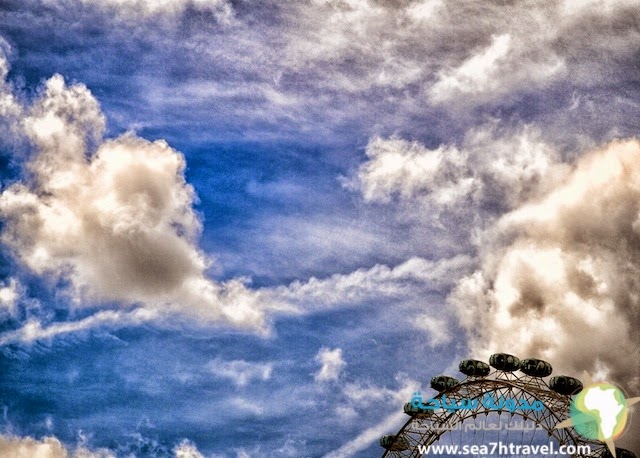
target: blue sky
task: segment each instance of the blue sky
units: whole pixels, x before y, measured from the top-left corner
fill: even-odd
[[[638,2],[629,0],[514,2],[339,0],[286,1],[150,0],[7,1],[0,4],[0,257],[0,450],[9,456],[86,457],[370,457],[382,454],[376,438],[403,425],[402,403],[437,373],[456,375],[458,360],[502,351],[547,359],[561,372],[576,376],[587,370],[640,393],[640,282],[640,143],[638,139],[640,30]]]

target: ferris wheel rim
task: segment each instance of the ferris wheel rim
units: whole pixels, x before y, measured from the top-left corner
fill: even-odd
[[[542,392],[549,397],[565,404],[563,411],[568,411],[571,396],[558,393],[552,390],[542,377],[536,377],[528,375],[519,376],[510,371],[504,371],[497,369],[485,376],[468,376],[451,387],[437,393],[431,399],[442,399],[443,396],[457,393],[471,386],[494,385],[493,389],[483,391],[475,397],[478,398],[488,392],[499,392],[504,389],[512,390],[519,390],[523,397],[526,395],[543,403],[547,416],[555,418],[554,427],[536,419],[534,415],[526,414],[521,411],[508,413],[512,417],[517,416],[529,420],[533,420],[547,432],[548,436],[553,438],[561,444],[568,439],[572,445],[590,445],[595,452],[590,456],[600,456],[599,450],[605,445],[599,442],[587,440],[580,437],[574,432],[567,429],[563,430],[555,429],[555,425],[567,417],[554,406],[549,406],[548,400],[541,396]],[[487,415],[492,412],[500,414],[500,409],[484,409],[480,411],[471,410],[465,414],[461,414],[462,410],[456,410],[448,414],[445,421],[449,421],[451,425],[462,423],[470,418],[475,418],[479,415],[483,414]],[[397,437],[406,434],[410,426],[418,421],[428,419],[417,414],[410,417],[396,434]],[[429,439],[440,439],[438,433],[427,430],[425,437],[421,440],[420,444],[428,444]],[[387,449],[383,454],[383,458],[390,458],[400,456],[399,452]],[[536,389],[529,390],[537,385]]]

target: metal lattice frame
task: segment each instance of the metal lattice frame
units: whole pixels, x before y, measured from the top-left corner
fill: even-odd
[[[409,445],[408,449],[402,451],[386,450],[382,458],[415,458],[423,456],[419,451],[419,446],[437,444],[445,428],[450,428],[469,419],[476,419],[479,415],[483,417],[491,412],[509,416],[517,416],[527,421],[534,421],[536,426],[546,430],[548,437],[555,439],[558,445],[590,445],[591,455],[573,455],[577,458],[599,458],[605,455],[606,447],[602,442],[587,440],[578,435],[573,428],[555,429],[555,425],[569,417],[571,396],[562,395],[552,390],[542,378],[498,370],[495,370],[485,377],[469,376],[453,387],[438,394],[434,399],[440,400],[443,396],[458,403],[465,399],[478,400],[477,405],[473,408],[452,411],[440,409],[428,413],[413,415],[397,434],[398,439],[404,438]],[[521,405],[525,400],[530,406],[536,401],[542,402],[545,408],[540,411],[536,410],[507,412],[485,407],[481,401],[486,394],[490,394],[497,398],[514,399]]]

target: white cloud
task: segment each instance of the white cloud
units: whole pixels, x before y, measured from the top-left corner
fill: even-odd
[[[603,372],[632,391],[640,389],[640,342],[635,330],[639,326],[640,296],[640,235],[640,142],[636,139],[612,142],[579,158],[572,165],[562,162],[558,153],[540,139],[539,133],[529,127],[516,133],[497,135],[495,130],[485,128],[470,132],[453,157],[462,157],[461,170],[445,174],[448,165],[442,152],[454,148],[445,146],[432,150],[418,144],[391,138],[380,150],[380,156],[396,158],[397,163],[389,168],[375,153],[359,170],[357,185],[370,200],[388,202],[394,198],[408,204],[400,210],[413,212],[420,203],[438,209],[438,194],[466,177],[474,180],[473,192],[453,205],[448,204],[446,217],[457,211],[471,221],[473,239],[481,266],[477,271],[452,280],[459,282],[447,299],[466,333],[471,356],[486,359],[492,353],[502,351],[524,357],[539,357],[549,360],[559,372],[580,376],[582,371]],[[430,333],[431,345],[449,338],[436,321],[444,318],[425,313],[416,316],[412,323]],[[478,206],[493,203],[492,213],[478,214]],[[430,169],[420,165],[425,157],[435,165]],[[414,178],[409,170],[423,170]],[[439,170],[446,179],[439,179]]]
[[[427,21],[433,19],[437,12],[440,7],[441,9],[444,5],[444,0],[421,0],[410,4],[407,9],[407,13],[409,17],[416,21]]]
[[[247,416],[254,417],[259,416],[257,417],[263,416],[267,412],[272,413],[266,409],[264,405],[257,403],[254,398],[232,397],[225,400],[226,408],[232,411],[237,415],[246,418]]]
[[[300,313],[346,305],[381,296],[407,295],[412,285],[437,287],[449,281],[448,270],[463,268],[467,260],[462,258],[436,263],[415,257],[393,268],[382,265],[320,280],[316,278],[282,287],[251,290],[240,277],[220,284],[206,277],[205,271],[211,262],[196,244],[202,226],[193,209],[194,191],[184,178],[185,159],[182,155],[162,141],[150,142],[129,134],[105,142],[101,138],[105,122],[98,103],[84,85],[67,86],[62,77],[56,75],[47,82],[41,96],[28,108],[22,124],[25,134],[37,149],[28,166],[33,181],[14,183],[0,194],[0,213],[5,223],[2,240],[26,266],[38,275],[52,275],[67,279],[73,287],[70,293],[78,306],[114,301],[126,305],[139,304],[146,310],[144,319],[160,319],[168,313],[180,313],[213,323],[223,323],[267,334],[272,313]],[[141,310],[131,314],[106,311],[76,322],[58,323],[48,326],[36,321],[28,322],[23,328],[5,333],[1,342],[31,341],[118,322],[135,324],[142,315]]]
[[[324,347],[319,350],[319,351],[315,358],[317,362],[321,364],[321,368],[315,375],[315,380],[318,382],[323,382],[334,381],[338,379],[346,366],[346,362],[342,358],[342,350],[339,348],[331,349]]]
[[[341,420],[348,424],[352,422],[350,414],[374,403],[377,406],[395,406],[394,410],[403,405],[421,384],[401,373],[395,376],[396,381],[401,385],[396,389],[375,386],[368,383],[348,383],[342,388],[347,401],[342,407],[346,408],[338,412],[344,413]],[[401,411],[389,415],[380,422],[366,428],[354,438],[326,455],[325,458],[346,458],[352,456],[376,443],[382,435],[397,431],[406,420],[406,415]]]
[[[554,7],[545,6],[538,8],[514,6],[508,11],[496,5],[501,10],[493,12],[502,19],[479,20],[464,32],[469,33],[472,29],[478,32],[485,26],[481,47],[471,42],[467,43],[468,47],[446,55],[444,64],[438,69],[436,82],[425,90],[431,103],[457,109],[487,103],[497,102],[511,94],[539,90],[570,75],[568,69],[571,65],[571,52],[566,49],[558,49],[557,42],[567,34],[573,20]],[[584,16],[581,20],[588,21]],[[452,13],[449,18],[455,18]]]
[[[636,140],[614,142],[579,159],[574,166],[562,162],[557,152],[541,140],[539,133],[530,128],[500,136],[494,128],[470,131],[460,148],[445,145],[435,149],[397,139],[376,139],[369,145],[369,159],[359,170],[355,185],[368,200],[387,202],[394,198],[407,202],[406,211],[414,212],[418,203],[436,210],[443,205],[442,194],[463,196],[459,200],[446,201],[446,218],[457,212],[470,222],[471,232],[482,265],[481,269],[460,279],[449,299],[460,323],[468,332],[472,353],[483,358],[496,351],[513,352],[523,357],[536,356],[547,358],[563,369],[579,374],[584,370],[596,370],[599,363],[610,368],[611,376],[630,386],[640,386],[640,348],[635,333],[640,305],[640,254],[637,249],[640,208],[640,143]],[[449,338],[429,314],[417,315],[413,324],[429,332],[432,346]],[[489,214],[478,213],[482,205],[494,207]],[[473,182],[468,191],[463,184],[467,180]],[[457,193],[450,190],[462,188],[466,191]]]
[[[268,381],[271,377],[273,366],[271,363],[260,363],[250,362],[243,360],[238,360],[226,361],[216,358],[207,365],[208,368],[216,377],[230,380],[234,384],[239,387],[245,386],[255,380],[260,381]]]
[[[41,442],[31,438],[20,438],[0,436],[0,455],[15,458],[68,458],[68,454],[65,448],[58,439],[51,437],[44,437]]]
[[[286,71],[308,73],[319,86],[350,93],[363,92],[379,87],[399,89],[420,86],[433,104],[456,108],[488,102],[499,102],[501,96],[542,87],[569,75],[573,47],[567,39],[562,49],[556,44],[575,31],[571,29],[575,22],[590,23],[589,10],[570,12],[558,5],[513,4],[509,5],[480,5],[432,0],[398,3],[383,3],[372,0],[356,1],[317,1],[291,8],[289,13],[297,26],[281,32],[288,42],[282,63]],[[626,6],[624,2],[607,2],[610,12],[618,12]],[[599,31],[594,34],[594,42],[604,39],[607,32]]]
[[[0,456],[10,458],[115,458],[115,454],[105,449],[90,450],[84,447],[78,447],[72,451],[68,450],[56,437],[45,437],[40,440],[37,440],[30,437],[19,437],[0,435]]]
[[[384,297],[408,297],[417,290],[431,289],[436,290],[453,284],[452,273],[465,271],[470,267],[471,259],[465,256],[459,256],[449,259],[431,261],[421,258],[412,258],[394,267],[379,264],[369,269],[360,269],[347,274],[336,274],[324,279],[312,278],[305,282],[295,281],[286,287],[279,287],[268,293],[281,301],[299,305],[300,310],[321,310],[338,306],[355,305],[364,301]]]
[[[449,74],[441,76],[439,80],[430,90],[431,96],[434,101],[438,102],[449,99],[453,93],[478,93],[496,89],[500,82],[497,76],[500,60],[504,59],[511,50],[511,37],[508,33],[493,37],[490,46],[467,60]]]
[[[175,458],[204,458],[204,455],[201,453],[199,451],[195,445],[189,441],[185,439],[177,446],[174,449]]]
[[[157,314],[154,310],[139,308],[131,311],[115,311],[109,310],[99,311],[90,316],[76,321],[58,322],[43,326],[41,321],[35,318],[30,319],[18,329],[4,332],[0,336],[0,346],[17,343],[24,343],[28,344],[40,340],[52,339],[65,334],[80,332],[99,327],[106,326],[112,329],[122,327],[139,325],[159,318]]]
[[[64,445],[55,437],[44,437],[39,440],[28,437],[20,437],[0,435],[0,456],[10,458],[117,458],[114,453],[106,449],[101,448],[97,449],[90,449],[84,446],[79,446],[73,449],[70,449]],[[187,439],[183,439],[173,450],[175,458],[204,458],[193,443]]]
[[[186,63],[198,64],[199,71],[165,83],[137,72],[143,91],[142,97],[158,109],[208,113],[224,107],[230,126],[249,117],[257,125],[268,124],[268,128],[260,129],[259,136],[283,134],[276,126],[282,121],[298,129],[331,132],[330,124],[367,118],[374,132],[400,126],[425,110],[425,102],[462,113],[460,109],[483,104],[509,105],[514,99],[558,84],[578,86],[578,90],[603,84],[611,87],[628,82],[623,66],[611,65],[608,72],[599,71],[610,57],[617,63],[632,61],[638,38],[631,25],[622,20],[633,5],[629,1],[583,2],[588,6],[569,9],[559,2],[545,3],[475,4],[434,0],[404,2],[356,1],[329,1],[295,2],[273,8],[272,14],[278,18],[254,21],[253,7],[242,8],[235,18],[231,2],[218,0],[104,0],[78,0],[106,10],[110,22],[114,16],[124,20],[123,34],[129,33],[127,26],[139,27],[138,20],[154,19],[150,40],[159,47],[192,56]],[[232,27],[194,30],[192,35],[174,35],[179,26],[189,27],[178,19],[191,9],[212,12],[218,23],[230,23]],[[232,76],[221,83],[207,83],[206,68],[214,74],[226,68]],[[149,75],[161,70],[150,61]],[[247,129],[242,135],[257,135],[255,130]],[[365,96],[353,101],[352,96]],[[580,2],[564,2],[572,6]]]
[[[463,177],[464,165],[468,160],[463,152],[454,147],[441,147],[431,151],[417,142],[410,142],[396,138],[386,139],[376,137],[369,142],[366,151],[369,160],[360,167],[357,177],[365,200],[375,200],[388,201],[393,193],[409,199],[419,193],[431,193],[435,202],[445,205],[464,197],[473,191],[474,182],[473,177]]]
[[[163,319],[175,313],[193,317],[205,323],[225,324],[268,335],[272,319],[276,313],[302,313],[355,303],[380,296],[406,295],[412,284],[441,284],[446,272],[465,264],[465,259],[453,259],[450,265],[413,258],[393,268],[381,265],[321,280],[315,279],[275,288],[248,289],[246,279],[238,278],[222,283],[209,279],[205,273],[212,261],[196,245],[202,226],[193,208],[196,193],[184,178],[185,158],[163,141],[150,142],[129,133],[114,139],[102,140],[105,120],[98,103],[87,88],[80,84],[68,86],[59,74],[47,81],[39,97],[23,109],[24,117],[13,123],[36,148],[26,166],[29,178],[6,187],[0,195],[0,214],[4,223],[1,239],[23,264],[39,275],[63,278],[72,286],[69,292],[77,307],[87,306],[96,307],[105,302],[120,303],[126,308],[136,305],[142,308],[132,313],[103,311],[78,321],[47,325],[33,319],[19,329],[4,333],[0,342],[29,342],[87,329],[92,326],[136,324],[140,320]],[[9,304],[11,289],[3,291]]]
[[[38,275],[50,274],[68,279],[73,287],[72,293],[77,303],[112,301],[186,313],[213,322],[225,322],[238,327],[266,333],[265,309],[258,295],[247,288],[241,278],[222,284],[212,281],[204,274],[211,261],[195,244],[202,226],[192,207],[195,197],[193,189],[184,179],[185,159],[163,141],[150,142],[129,134],[103,142],[101,137],[105,121],[97,102],[84,85],[67,86],[61,76],[57,75],[48,80],[41,97],[29,108],[21,126],[38,151],[27,165],[33,181],[16,183],[3,190],[0,196],[0,215],[5,223],[1,238],[23,263]],[[96,153],[90,154],[91,144],[97,145]]]
[[[324,458],[348,458],[369,447],[374,443],[379,440],[381,436],[392,431],[397,431],[404,421],[406,421],[406,415],[401,412],[389,415],[377,424],[364,430],[353,439],[334,450],[324,456]]]
[[[9,315],[14,315],[16,303],[20,296],[21,295],[19,282],[15,278],[11,278],[4,284],[0,284],[0,311],[4,308]]]
[[[370,383],[360,382],[346,383],[343,388],[342,392],[351,404],[356,407],[362,407],[363,404],[372,403],[372,402],[396,405],[404,403],[410,394],[411,388],[415,391],[415,387],[420,385],[416,381],[408,378],[403,374],[398,374],[395,378],[401,385],[400,389],[392,389],[373,385]]]
[[[231,3],[226,0],[102,0],[98,1],[94,0],[79,0],[85,4],[95,5],[104,8],[112,8],[117,12],[120,19],[128,21],[138,20],[159,15],[177,15],[182,13],[190,6],[202,10],[210,11],[219,23],[227,25],[233,20],[233,9]]]
[[[358,306],[364,302],[384,298],[393,298],[397,300],[406,300],[419,292],[452,288],[458,277],[469,272],[473,266],[472,259],[464,255],[435,262],[419,258],[413,258],[392,268],[385,265],[377,265],[369,269],[360,269],[348,274],[336,274],[323,279],[312,278],[305,282],[295,281],[288,286],[255,290],[256,297],[261,297],[265,304],[273,304],[272,309],[280,308],[284,313],[301,314],[336,308]],[[35,318],[30,319],[20,328],[0,334],[0,346],[16,343],[27,343],[54,338],[65,334],[81,332],[100,327],[117,328],[162,321],[165,317],[163,310],[151,307],[141,307],[131,310],[102,310],[79,320],[46,324]],[[241,386],[255,379],[267,380],[270,376],[272,368],[271,364],[260,364],[243,361],[230,361],[214,360],[210,365],[211,371],[219,377],[226,378]],[[429,335],[433,346],[445,342],[447,338],[442,329],[430,328],[420,319],[411,321]],[[432,317],[440,323],[442,317]]]
[[[338,419],[346,424],[348,424],[355,420],[359,415],[354,407],[350,406],[338,405],[334,410],[335,414]]]
[[[416,328],[426,332],[428,334],[430,341],[430,346],[433,347],[449,343],[453,338],[453,337],[449,330],[450,324],[445,320],[429,314],[421,314],[412,319],[412,323]]]
[[[465,106],[493,100],[498,96],[520,90],[543,86],[562,76],[566,70],[563,60],[550,49],[545,53],[530,48],[531,37],[526,37],[521,31],[515,35],[508,33],[492,36],[489,46],[477,52],[453,69],[443,69],[439,71],[438,80],[426,91],[433,104],[451,104]],[[540,43],[550,38],[534,32]]]
[[[432,210],[440,208],[450,210],[457,207],[466,212],[484,200],[493,199],[513,207],[530,198],[540,195],[562,180],[567,173],[568,167],[560,162],[558,153],[543,141],[540,132],[530,127],[525,127],[513,133],[501,134],[493,123],[471,131],[466,136],[461,147],[453,145],[442,145],[432,150],[417,142],[411,142],[397,138],[384,139],[377,137],[371,139],[366,149],[367,161],[360,166],[355,177],[346,184],[351,188],[360,191],[367,202],[389,202],[394,198],[427,204]]]
[[[6,80],[10,68],[7,58],[8,55],[11,51],[11,47],[3,37],[0,37],[0,121],[1,119],[3,124],[7,119],[12,120],[18,117],[22,113],[22,108],[15,97],[11,85]]]
[[[462,279],[449,300],[457,312],[460,322],[468,330],[472,352],[485,359],[491,351],[506,351],[525,357],[543,357],[564,370],[580,376],[583,370],[594,371],[607,367],[612,378],[634,390],[640,388],[640,343],[636,332],[640,307],[640,252],[638,248],[640,211],[640,141],[629,140],[614,142],[581,158],[566,180],[543,198],[523,205],[503,216],[481,239],[482,269]]]

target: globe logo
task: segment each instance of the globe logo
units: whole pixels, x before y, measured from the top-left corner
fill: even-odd
[[[640,401],[640,397],[626,398],[624,393],[616,386],[607,382],[594,382],[589,374],[585,372],[583,378],[585,382],[584,387],[571,401],[570,408],[570,417],[556,425],[555,429],[573,427],[578,434],[587,439],[604,442],[614,458],[616,458],[614,440],[623,434],[627,423],[628,407]]]
[[[627,422],[627,403],[624,393],[617,387],[609,383],[596,383],[583,389],[571,402],[570,413],[576,432],[585,438],[598,440],[603,442],[615,439],[622,434]]]

